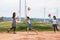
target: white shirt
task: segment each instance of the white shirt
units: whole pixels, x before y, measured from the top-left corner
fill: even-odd
[[[27,20],[28,23],[31,24],[30,20]]]
[[[57,24],[57,20],[54,20],[53,18],[52,23],[53,24]]]

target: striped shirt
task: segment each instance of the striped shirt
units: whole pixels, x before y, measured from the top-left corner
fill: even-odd
[[[12,27],[16,27],[16,18],[15,21],[13,18],[12,21]]]

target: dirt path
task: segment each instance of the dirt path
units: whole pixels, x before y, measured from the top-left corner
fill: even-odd
[[[0,40],[60,40],[60,32],[53,33],[55,32],[52,31],[48,31],[50,32],[38,32],[38,34],[37,34],[34,32],[28,32],[30,33],[24,32],[17,32],[16,34],[10,33],[0,33]]]

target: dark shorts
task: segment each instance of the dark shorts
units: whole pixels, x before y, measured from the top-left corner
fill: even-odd
[[[32,25],[28,23],[28,28],[31,29],[32,27]]]
[[[32,24],[29,24],[28,22],[28,30],[31,30],[32,28]]]
[[[57,24],[53,24],[53,27],[57,27]]]
[[[32,30],[32,28],[29,28],[29,30]]]
[[[13,27],[11,28],[16,30],[16,26],[11,26]]]

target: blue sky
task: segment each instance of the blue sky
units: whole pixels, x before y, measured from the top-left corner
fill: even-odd
[[[59,19],[60,18],[59,14],[60,15],[59,9],[60,11],[60,0],[26,0],[27,2],[26,6],[29,7],[31,7],[31,10],[29,12],[27,9],[27,14],[29,17],[36,18],[44,18],[44,7],[45,9],[45,18],[48,18],[48,14],[51,13],[52,16],[55,15],[57,16],[57,14]],[[16,12],[17,15],[15,16],[19,16],[20,15],[21,17],[25,17],[25,0],[21,0],[21,15],[19,13],[19,7],[20,3],[19,5],[19,0],[0,0],[0,18],[2,16],[7,17],[11,17],[13,12]],[[58,8],[58,15],[57,13],[57,7]]]

